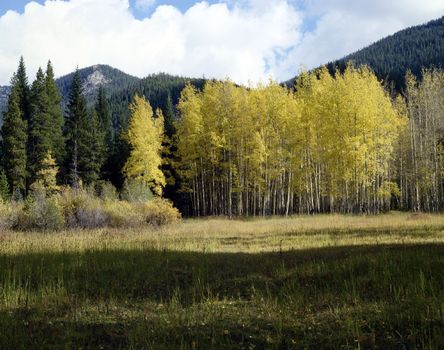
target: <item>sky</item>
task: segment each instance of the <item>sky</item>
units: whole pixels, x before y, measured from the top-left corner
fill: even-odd
[[[20,56],[24,57],[31,81],[39,66],[45,66],[48,59],[52,60],[57,77],[72,72],[77,66],[81,68],[96,64],[107,64],[139,77],[161,72],[190,77],[227,78],[242,84],[264,82],[271,78],[282,82],[294,76],[303,68],[309,69],[342,57],[409,26],[421,24],[444,15],[444,0],[213,0],[209,1],[177,0],[0,0],[0,85],[7,85],[17,67]]]

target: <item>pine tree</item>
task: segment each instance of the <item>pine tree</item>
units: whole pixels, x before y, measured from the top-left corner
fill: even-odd
[[[25,62],[23,56],[20,59],[19,66],[15,77],[18,91],[19,99],[19,107],[23,114],[23,119],[28,122],[30,117],[30,89],[26,72]]]
[[[139,181],[149,186],[155,194],[161,195],[164,187],[166,183],[164,175],[160,169],[162,162],[161,156],[162,148],[162,142],[164,135],[164,122],[162,114],[159,111],[157,118],[153,118],[153,112],[149,103],[143,98],[136,95],[133,103],[130,107],[132,113],[126,138],[131,148],[130,156],[125,165],[123,170],[127,178]]]
[[[112,174],[115,173],[115,169],[120,168],[115,166],[114,162],[121,150],[115,147],[115,140],[111,114],[105,89],[104,87],[100,86],[96,102],[95,109],[98,118],[100,133],[103,137],[103,142],[102,153],[100,157],[102,166],[101,173],[101,177],[104,179],[108,179],[112,178]]]
[[[173,103],[170,92],[168,94],[164,111],[165,127],[164,125],[165,130],[165,134],[170,138],[176,133],[175,124],[174,126],[175,118],[175,112]]]
[[[31,110],[29,122],[28,154],[27,159],[28,183],[31,184],[35,182],[37,174],[39,171],[48,152],[52,151],[53,143],[53,131],[51,116],[49,112],[49,100],[46,87],[46,80],[43,71],[39,68],[36,78],[32,85],[30,96],[30,110]]]
[[[87,119],[81,118],[80,124],[80,128],[82,131],[79,136],[79,171],[83,182],[88,185],[94,184],[100,177],[100,172],[105,160],[104,156],[105,154],[105,140],[104,133],[102,130],[100,121],[95,110],[92,110]]]
[[[81,150],[81,142],[85,143],[84,139],[88,139],[87,133],[88,133],[89,126],[87,122],[88,118],[86,100],[84,96],[79,71],[77,69],[74,75],[68,104],[68,112],[66,118],[65,128],[66,148],[66,153],[63,172],[65,181],[76,188],[80,186],[81,178],[81,170],[79,165],[85,163],[82,159],[88,156],[86,148],[82,146],[82,153]]]
[[[103,86],[100,86],[99,89],[95,108],[100,123],[100,127],[104,135],[106,147],[107,151],[111,149],[113,142],[114,137],[113,134],[113,128],[111,114],[105,90]]]
[[[46,91],[48,99],[48,105],[47,107],[50,118],[51,140],[51,146],[52,154],[55,158],[57,163],[62,166],[65,152],[64,148],[63,129],[64,120],[61,108],[61,98],[60,93],[55,81],[54,73],[51,61],[48,61],[46,72]]]
[[[10,188],[13,194],[19,196],[25,192],[26,186],[26,156],[27,134],[27,122],[23,117],[24,114],[20,108],[20,88],[19,81],[15,75],[13,78],[11,91],[8,102],[7,108],[3,116],[3,124],[1,132],[3,143],[3,167],[7,175]]]

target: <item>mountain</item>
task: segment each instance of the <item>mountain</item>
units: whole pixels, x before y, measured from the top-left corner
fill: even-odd
[[[94,100],[99,87],[104,86],[109,94],[112,94],[128,87],[133,86],[141,80],[139,78],[129,75],[119,70],[107,65],[95,65],[87,68],[80,69],[79,72],[87,100],[91,104]],[[66,106],[68,101],[71,84],[74,74],[74,72],[61,77],[56,80],[57,85],[60,91],[62,98],[62,106]],[[0,111],[3,111],[4,107],[6,104],[10,89],[10,86],[0,86]]]
[[[336,61],[328,63],[327,66],[330,72],[334,72],[338,67],[343,72],[348,62],[352,61],[356,66],[367,65],[373,69],[377,76],[387,82],[393,82],[398,90],[403,89],[406,72],[410,69],[416,76],[420,76],[422,68],[444,68],[444,17],[425,24],[408,28],[378,41],[371,45]],[[286,81],[287,85],[293,86],[296,78]]]
[[[9,97],[10,87],[8,86],[0,86],[0,113],[3,111],[7,103],[8,95]],[[0,114],[0,118],[1,120],[1,116]]]
[[[142,79],[129,75],[119,70],[107,65],[96,65],[81,69],[80,68],[79,72],[88,103],[91,107],[95,100],[99,87],[104,86],[109,98],[110,107],[113,117],[113,122],[116,128],[120,128],[125,126],[129,117],[129,112],[128,107],[136,93],[146,97],[151,104],[154,110],[161,108],[165,114],[168,103],[168,98],[171,98],[171,102],[176,105],[180,96],[181,91],[188,82],[199,88],[203,87],[205,80],[174,76],[162,73],[150,75]],[[64,109],[68,102],[70,89],[74,72],[56,79],[56,82],[62,97],[62,106]],[[0,111],[2,111],[6,105],[10,89],[8,86],[0,87]],[[0,113],[0,123],[2,118]]]
[[[95,65],[90,67],[84,68],[79,70],[80,77],[83,85],[84,92],[88,102],[92,102],[95,98],[99,87],[104,86],[109,94],[112,94],[129,86],[133,86],[141,79],[127,74],[119,70],[107,65]],[[62,96],[63,101],[62,105],[66,105],[68,99],[74,72],[56,79],[56,82]]]

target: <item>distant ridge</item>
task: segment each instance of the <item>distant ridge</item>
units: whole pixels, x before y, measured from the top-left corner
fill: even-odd
[[[140,81],[140,79],[125,73],[108,65],[103,65],[100,64],[88,67],[79,70],[79,72],[86,98],[90,102],[94,99],[100,86],[106,87],[108,94],[112,94],[130,85],[134,85]],[[75,72],[61,77],[56,80],[65,105],[67,102],[72,81]]]
[[[110,108],[116,128],[125,125],[129,116],[128,106],[131,102],[133,97],[136,93],[147,98],[151,104],[154,110],[158,108],[166,110],[169,97],[174,106],[177,102],[181,92],[187,82],[191,83],[198,88],[202,88],[205,81],[204,79],[195,79],[184,77],[174,76],[163,73],[153,74],[141,79],[125,73],[120,70],[107,65],[98,64],[90,67],[79,69],[80,76],[87,101],[90,106],[94,103],[100,85],[104,87],[109,98],[110,104]],[[62,97],[62,106],[64,110],[68,102],[70,89],[74,73],[73,72],[57,79],[56,82]],[[0,112],[3,111],[6,105],[10,89],[7,85],[0,88]],[[1,112],[0,115],[0,124],[2,117]]]
[[[10,91],[10,87],[8,86],[0,86],[0,113],[3,111],[7,103],[7,101]],[[1,116],[0,114],[0,118],[1,120]]]
[[[416,76],[420,76],[422,68],[444,68],[444,16],[442,18],[428,22],[427,24],[411,27],[400,31],[392,35],[380,40],[369,46],[338,60],[328,63],[327,67],[332,73],[337,68],[343,71],[349,61],[354,62],[355,66],[366,65],[373,69],[377,76],[387,82],[393,82],[398,90],[402,89],[404,85],[405,75],[408,70],[412,71]],[[286,82],[287,85],[294,85],[295,78]]]

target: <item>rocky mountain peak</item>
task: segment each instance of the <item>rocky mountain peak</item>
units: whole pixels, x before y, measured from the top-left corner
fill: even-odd
[[[104,74],[100,70],[99,66],[95,66],[93,67],[93,71],[94,72],[89,75],[88,75],[83,84],[83,88],[85,93],[88,94],[92,94],[96,91],[98,87],[111,83],[111,80],[106,78]]]

